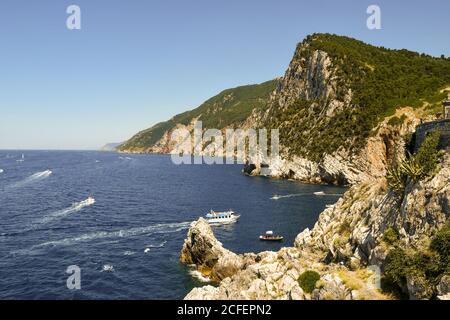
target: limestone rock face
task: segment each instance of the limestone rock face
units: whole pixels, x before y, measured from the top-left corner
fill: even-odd
[[[344,285],[342,280],[338,277],[328,275],[324,277],[325,282],[323,280],[324,285],[320,288],[314,290],[311,297],[315,300],[352,300],[352,295],[351,290]]]
[[[388,124],[390,118],[386,118],[376,129],[376,134],[369,138],[364,148],[360,150],[357,154],[353,154],[348,150],[343,147],[332,154],[325,154],[320,162],[315,162],[298,156],[288,157],[285,155],[291,153],[286,149],[280,156],[267,159],[250,159],[254,163],[267,163],[269,166],[269,176],[277,178],[285,178],[294,179],[310,183],[325,183],[343,185],[354,185],[364,181],[381,179],[386,176],[388,166],[399,161],[403,156],[405,152],[405,140],[408,135],[414,132],[416,125],[420,123],[420,119],[415,114],[412,108],[406,107],[398,110],[396,115],[403,115],[406,117],[403,124],[399,126],[395,126]],[[254,172],[259,172],[257,167]]]
[[[180,261],[187,264],[193,264],[204,276],[209,278],[213,281],[219,281],[234,274],[245,266],[245,264],[255,258],[253,254],[242,255],[238,255],[224,248],[220,242],[215,237],[212,231],[211,227],[205,219],[202,218],[192,223],[188,233],[187,239],[184,242],[183,249],[181,250]]]
[[[187,264],[195,264],[198,270],[205,276],[214,281],[219,281],[227,277],[232,275],[242,268],[244,262],[244,258],[224,248],[220,242],[215,237],[210,226],[206,220],[201,217],[199,220],[192,223],[185,241],[181,252],[180,261]]]
[[[400,234],[402,241],[411,246],[417,246],[422,241],[426,240],[444,225],[450,214],[450,158],[448,154],[441,165],[439,172],[433,178],[416,183],[411,183],[406,189],[404,195],[400,197],[387,190],[386,181],[382,179],[374,182],[362,183],[349,189],[335,205],[323,211],[313,229],[307,229],[298,235],[295,242],[296,247],[300,248],[309,247],[327,252],[327,258],[331,261],[350,263],[351,259],[366,264],[379,264],[384,258],[386,253],[380,245],[383,234],[390,227],[395,228]]]
[[[210,227],[204,220],[200,219],[192,224],[182,250],[180,260],[188,264],[195,264],[196,268],[216,281],[217,287],[209,285],[193,289],[186,295],[185,299],[228,299],[232,300],[251,299],[282,299],[286,300],[327,299],[335,298],[342,299],[352,299],[350,290],[339,277],[339,273],[342,266],[332,264],[328,265],[320,262],[320,256],[313,252],[303,251],[293,247],[283,248],[277,252],[262,252],[258,254],[249,254],[237,255],[223,248],[221,244],[215,238]],[[298,280],[300,275],[307,270],[317,270],[321,276],[321,285],[320,289],[310,294],[305,292],[301,287]],[[368,282],[360,288],[367,291],[364,296],[378,295]]]
[[[441,300],[450,300],[450,275],[446,275],[444,276],[443,276],[439,283],[437,287],[438,295],[438,299]]]
[[[432,294],[431,288],[429,288],[423,275],[409,274],[406,276],[407,284],[407,288],[409,295],[409,299],[412,300],[426,300],[431,298]]]

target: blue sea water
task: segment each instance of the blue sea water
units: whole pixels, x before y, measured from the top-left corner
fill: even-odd
[[[168,155],[128,155],[112,153],[78,151],[0,151],[0,187],[0,299],[181,299],[192,288],[203,284],[189,273],[189,268],[179,263],[179,254],[190,223],[210,210],[226,210],[231,208],[242,216],[234,225],[213,227],[215,234],[225,247],[239,253],[277,250],[283,246],[292,245],[296,235],[306,227],[312,227],[326,204],[334,203],[346,189],[338,187],[301,184],[297,182],[245,176],[241,174],[242,165],[174,165]],[[67,267],[75,264],[81,268],[81,290],[69,290],[66,285]],[[260,242],[257,237],[269,229],[286,237],[283,243]],[[81,203],[93,194],[97,203],[88,206]],[[285,196],[277,200],[271,199],[274,194]],[[318,191],[326,192],[325,196],[313,195]],[[25,161],[20,161],[23,152]]]

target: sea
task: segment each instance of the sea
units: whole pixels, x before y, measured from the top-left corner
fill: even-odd
[[[336,202],[346,190],[342,187],[305,184],[293,181],[244,176],[241,164],[225,165],[175,165],[168,155],[143,155],[90,151],[22,151],[2,150],[0,154],[0,299],[181,299],[194,287],[209,283],[190,267],[179,263],[179,255],[190,224],[211,210],[222,211],[230,209],[241,215],[236,223],[213,227],[214,234],[225,247],[237,253],[268,251],[275,251],[284,246],[292,246],[296,235],[305,228],[311,228],[325,207]],[[265,242],[259,240],[259,236],[269,230],[284,237],[283,242]],[[91,196],[96,199],[94,204],[85,201]]]

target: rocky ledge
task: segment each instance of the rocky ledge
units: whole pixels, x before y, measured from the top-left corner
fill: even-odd
[[[196,269],[211,280],[212,284],[193,289],[185,298],[190,300],[209,299],[293,299],[297,300],[312,299],[355,299],[359,298],[372,299],[384,299],[387,297],[377,292],[375,284],[375,275],[372,271],[366,270],[351,271],[338,264],[327,264],[320,262],[320,256],[308,251],[292,247],[284,248],[277,252],[266,251],[257,254],[251,253],[238,255],[224,248],[220,242],[216,239],[210,226],[204,219],[200,219],[192,223],[182,249],[180,260],[184,263],[194,265]],[[299,277],[307,271],[314,270],[321,276],[314,290],[304,290],[300,284]]]

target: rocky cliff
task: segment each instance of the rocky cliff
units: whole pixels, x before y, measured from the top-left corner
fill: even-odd
[[[185,299],[391,299],[393,295],[380,290],[379,282],[381,275],[385,281],[393,279],[401,291],[412,299],[448,299],[450,295],[448,252],[450,227],[447,222],[450,214],[450,156],[447,152],[439,165],[436,175],[418,182],[410,181],[403,192],[399,194],[389,190],[385,179],[362,183],[352,187],[336,204],[322,212],[313,230],[306,229],[297,236],[294,247],[284,248],[277,252],[264,252],[256,254],[236,255],[223,248],[214,236],[209,225],[202,219],[192,224],[181,253],[181,261],[194,265],[219,286],[210,285],[193,289]],[[302,278],[307,272],[316,272],[318,277],[312,288],[305,287]]]
[[[372,46],[351,38],[327,34],[312,34],[298,45],[284,77],[258,85],[247,86],[226,90],[195,109],[176,116],[170,120],[138,133],[119,148],[123,152],[147,152],[170,153],[175,145],[170,140],[170,133],[176,128],[182,127],[192,131],[193,120],[203,120],[203,129],[215,128],[223,131],[228,128],[263,128],[280,130],[281,156],[272,158],[253,157],[246,160],[257,165],[251,174],[261,174],[260,165],[264,164],[267,169],[264,173],[274,177],[285,177],[313,183],[356,184],[366,180],[385,176],[388,166],[404,153],[401,149],[406,144],[416,125],[434,112],[445,94],[438,91],[450,83],[450,61],[404,50],[392,50]],[[224,156],[215,152],[214,156]]]

